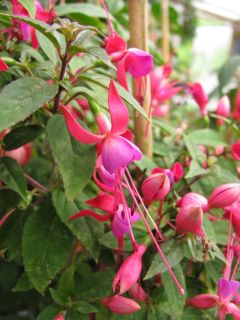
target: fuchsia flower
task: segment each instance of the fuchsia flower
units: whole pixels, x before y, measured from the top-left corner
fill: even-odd
[[[223,117],[228,117],[229,114],[231,109],[229,97],[225,95],[226,96],[221,97],[221,98],[218,103],[216,110],[216,114]],[[217,119],[217,125],[223,125],[224,123],[223,119]]]
[[[235,109],[233,113],[233,118],[237,120],[240,120],[240,91],[238,91],[236,96],[235,103]]]
[[[109,309],[113,312],[117,314],[128,315],[126,314],[131,314],[141,309],[138,303],[131,299],[117,295],[116,296],[110,297],[106,297],[102,299],[102,304],[103,304]]]
[[[0,71],[4,71],[8,70],[8,66],[4,61],[4,60],[0,58]]]
[[[23,22],[14,19],[13,22],[17,29],[19,28],[18,33],[18,35],[21,41],[22,39],[26,42],[31,42],[32,47],[36,49],[39,47],[38,39],[37,38],[36,34],[36,30],[31,26]],[[38,0],[35,0],[34,3],[35,3],[36,9],[35,18],[44,22],[49,23],[52,21],[55,15],[54,8],[53,10],[54,5],[54,1],[50,0],[49,3],[52,2],[52,7],[50,10],[50,4],[48,10],[45,10],[42,5]],[[15,15],[24,16],[29,16],[28,12],[22,5],[18,0],[11,0],[13,14]],[[20,35],[19,33],[20,30]]]
[[[236,235],[240,237],[240,196],[236,201],[232,203],[232,205],[225,207],[225,218],[230,219],[233,226],[234,230],[236,234]]]
[[[101,134],[99,135],[94,134],[84,128],[78,123],[75,115],[71,113],[66,106],[62,106],[62,110],[69,130],[75,139],[82,143],[93,144],[101,143],[101,151],[102,163],[105,169],[111,174],[112,174],[118,169],[136,160],[140,160],[142,158],[142,154],[138,147],[122,136],[127,130],[129,118],[129,114],[127,109],[119,95],[113,81],[111,80],[109,88],[108,105],[111,116],[111,126],[107,120],[106,117],[103,113],[97,113],[97,121]]]
[[[114,33],[108,10],[103,0],[100,0],[106,12],[109,28],[110,34],[105,40],[105,48],[108,55],[109,55],[113,62],[117,62],[117,78],[119,83],[128,91],[127,77],[126,79],[126,72],[129,72],[134,78],[138,78],[143,77],[149,74],[153,67],[153,57],[148,53],[142,50],[135,48],[131,48],[127,49],[127,45],[125,40],[119,36],[115,31]]]
[[[156,68],[150,73],[151,89],[151,105],[153,108],[153,115],[160,116],[160,117],[165,115],[168,111],[169,110],[169,106],[163,105],[165,101],[170,99],[180,91],[183,89],[179,86],[177,81],[169,81],[169,76],[170,76],[172,72],[172,68],[170,64],[167,64],[160,67]]]
[[[201,84],[197,82],[193,83],[195,84],[188,84],[188,86],[193,97],[193,98],[199,106],[200,107],[200,111],[202,116],[206,116],[208,113],[207,109],[206,108],[208,101],[208,96],[204,90]]]
[[[85,202],[94,208],[103,210],[107,214],[103,215],[98,214],[93,211],[89,210],[82,210],[75,214],[70,217],[69,221],[85,216],[89,216],[103,222],[111,219],[112,232],[117,239],[121,238],[130,231],[129,222],[131,226],[132,225],[141,218],[135,210],[128,208],[128,216],[125,211],[122,204],[118,204],[116,211],[114,208],[114,196],[107,194],[103,193],[96,197]]]
[[[212,308],[218,306],[218,312],[217,319],[224,320],[227,314],[232,314],[235,319],[240,319],[240,309],[232,302],[237,295],[240,285],[239,281],[230,280],[230,281],[220,278],[218,284],[218,294],[200,294],[192,298],[186,300],[186,304],[201,309],[207,309]]]
[[[208,199],[208,204],[210,209],[215,208],[224,208],[231,205],[239,198],[240,194],[240,184],[236,183],[228,183],[230,184],[225,184],[218,187],[213,191]]]
[[[119,289],[119,294],[122,294],[129,290],[133,285],[137,283],[138,279],[139,279],[142,268],[142,257],[146,250],[146,249],[145,245],[140,245],[135,252],[126,259],[121,266],[116,275],[113,281],[112,287],[114,292],[118,287]]]
[[[201,195],[196,193],[190,192],[185,195],[178,203],[180,206],[180,210],[176,217],[176,231],[181,234],[192,233],[198,235],[202,237],[203,235],[202,225],[203,219],[203,213],[207,211],[208,207],[208,203],[206,198]]]
[[[231,153],[234,160],[240,160],[240,141],[238,141],[234,143],[231,147]]]
[[[151,171],[151,175],[144,180],[141,188],[145,201],[150,202],[158,200],[164,200],[166,196],[169,192],[173,186],[174,182],[176,182],[182,178],[183,176],[183,169],[181,164],[176,162],[171,170],[168,169],[156,168]]]

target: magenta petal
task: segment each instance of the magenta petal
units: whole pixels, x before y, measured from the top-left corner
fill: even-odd
[[[122,100],[118,93],[114,83],[112,79],[110,82],[108,97],[108,104],[111,116],[111,125],[112,123],[111,132],[114,133],[123,133],[127,128],[129,120],[129,115],[128,110]]]
[[[235,320],[239,320],[240,318],[240,309],[236,304],[232,303],[227,303],[226,305],[228,312],[232,314]]]
[[[72,114],[66,106],[62,106],[61,109],[63,112],[67,125],[68,128],[73,137],[78,141],[82,143],[89,144],[95,144],[99,142],[101,142],[104,137],[105,136],[100,135],[96,135],[83,128],[78,122],[76,118],[76,115]]]
[[[125,62],[125,68],[133,77],[137,78],[139,77],[148,75],[153,68],[153,59],[152,55],[142,50],[135,48],[131,48],[129,49],[128,50],[128,54],[126,55]]]
[[[116,136],[110,136],[105,139],[103,143],[102,150],[102,163],[105,169],[111,173],[114,173],[118,169],[127,165],[132,162],[136,160],[141,160],[142,156],[142,153],[137,146],[132,143],[128,140],[120,136],[114,135]]]
[[[129,226],[128,219],[125,212],[123,210],[123,206],[121,205],[119,205],[119,207],[117,211],[115,212],[114,217],[112,223],[112,231],[114,235],[116,238],[120,238],[124,236],[124,234],[128,233],[130,230]],[[140,218],[137,212],[134,212],[132,216],[131,211],[131,210],[132,209],[128,208],[129,220],[131,225],[140,219]]]

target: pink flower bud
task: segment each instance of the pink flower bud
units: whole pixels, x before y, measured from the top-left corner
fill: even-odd
[[[174,176],[174,181],[177,182],[184,176],[184,170],[182,164],[178,162],[176,162],[171,169],[172,172]]]
[[[146,249],[145,245],[141,245],[138,247],[138,251],[136,251],[125,260],[118,271],[113,281],[112,288],[113,286],[113,291],[115,291],[118,284],[119,284],[119,294],[122,294],[129,290],[138,280],[139,279],[142,268],[142,257]]]
[[[199,106],[200,107],[200,111],[202,115],[202,116],[206,116],[208,113],[206,107],[206,106],[208,102],[208,96],[204,90],[201,84],[197,82],[193,83],[195,84],[189,84],[189,88],[192,94],[193,98]]]
[[[187,300],[186,303],[188,305],[194,306],[193,307],[201,309],[207,309],[215,307],[218,303],[219,299],[217,295],[211,294],[200,294]]]
[[[213,191],[208,200],[209,209],[210,208],[224,208],[231,205],[231,204],[237,200],[240,195],[240,184],[236,183],[228,183],[230,184],[225,184],[218,187]]]
[[[240,141],[238,141],[231,146],[231,150],[232,156],[234,160],[240,160]]]
[[[116,296],[103,298],[102,300],[102,304],[103,304],[114,313],[124,315],[131,314],[141,309],[138,303],[131,299],[117,295]]]
[[[164,199],[170,190],[171,188],[171,182],[167,174],[165,173],[154,173],[144,180],[141,189],[145,200],[147,201],[164,200]]]
[[[201,207],[197,207],[185,206],[187,207],[182,207],[176,217],[176,231],[181,234],[190,233],[201,235],[202,235],[202,233],[203,211]]]
[[[208,200],[203,196],[197,193],[189,192],[181,199],[177,202],[177,206],[186,207],[188,206],[193,207],[199,207],[203,209],[203,212],[206,212],[208,209]]]
[[[224,95],[219,101],[216,110],[216,114],[220,116],[227,117],[229,117],[228,116],[230,112],[230,101],[228,97],[228,96]],[[217,125],[223,125],[224,121],[222,119],[218,119],[217,121]]]
[[[146,301],[148,300],[148,296],[145,292],[143,288],[140,286],[141,285],[137,283],[133,285],[128,291],[128,293],[129,295],[137,300],[142,301]]]

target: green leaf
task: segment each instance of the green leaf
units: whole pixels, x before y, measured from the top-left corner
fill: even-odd
[[[28,196],[26,183],[23,172],[21,167],[15,159],[8,157],[3,157],[1,158],[0,159],[0,177],[5,184],[11,189],[18,193],[23,200],[27,202],[28,200]]]
[[[57,91],[58,85],[49,85],[48,82],[36,77],[25,77],[12,82],[3,89],[0,93],[0,132],[19,122],[23,120],[29,116],[44,104],[54,97]]]
[[[10,189],[6,188],[2,189],[0,189],[0,220],[10,209],[15,208],[16,208],[19,202],[20,198],[18,194],[14,191]]]
[[[18,279],[18,280],[15,286],[12,290],[14,292],[25,292],[30,290],[33,289],[33,286],[28,277],[26,273],[24,272]]]
[[[10,17],[24,22],[33,27],[40,32],[52,42],[55,47],[55,48],[60,49],[60,45],[57,39],[53,33],[52,32],[48,32],[49,26],[49,25],[39,20],[31,18],[26,16],[22,16],[14,15],[10,14],[0,13],[0,17]]]
[[[31,213],[31,209],[27,209],[26,211],[15,210],[8,218],[1,227],[0,236],[0,249],[8,248],[8,257],[10,260],[17,257],[21,255],[21,242],[24,224],[26,219],[27,215]]]
[[[95,313],[98,311],[94,306],[89,303],[84,301],[79,301],[81,302],[76,303],[74,307],[76,307],[74,308],[78,310],[77,311],[84,314]]]
[[[219,244],[223,245],[227,245],[228,241],[228,226],[229,222],[225,220],[214,221],[213,226],[215,231],[216,237],[216,243]]]
[[[58,272],[65,264],[70,251],[73,245],[73,238],[71,234],[58,218],[53,207],[47,204],[44,204],[35,212],[30,216],[25,224],[22,243],[23,257],[26,272],[30,280],[38,291],[43,292],[48,285]]]
[[[22,146],[22,145],[26,144],[34,139],[40,135],[43,131],[42,127],[41,127],[37,125],[27,125],[25,126],[21,126],[16,128],[12,130],[6,135],[4,136],[3,141],[3,146],[4,150],[13,150]]]
[[[97,272],[90,275],[86,275],[82,280],[83,281],[78,281],[76,284],[76,292],[80,294],[80,298],[85,300],[86,299],[100,299],[104,296],[108,296],[110,294],[111,290],[111,285],[114,275],[113,271],[109,271],[105,270],[104,272]]]
[[[47,125],[47,135],[54,157],[58,164],[60,172],[63,178],[64,185],[67,197],[71,199],[75,198],[83,189],[87,184],[92,176],[96,159],[96,155],[95,146],[82,144],[78,142],[71,138],[65,123],[64,117],[60,115],[56,115],[51,117]]]
[[[192,160],[188,171],[185,177],[185,179],[188,179],[193,178],[197,176],[204,175],[209,173],[209,170],[205,169],[200,166],[196,160]]]
[[[40,46],[43,51],[49,59],[49,60],[53,62],[53,64],[57,64],[58,60],[58,54],[56,49],[52,42],[41,33],[38,30],[37,32],[37,36],[39,43]]]
[[[54,317],[62,311],[62,307],[54,305],[50,305],[48,306],[42,310],[40,314],[37,316],[36,320],[45,320],[49,319],[50,320],[54,319]]]
[[[34,0],[19,0],[19,1],[28,12],[33,19],[35,17],[35,13],[36,9]]]
[[[183,258],[184,256],[184,250],[182,244],[179,242],[172,243],[171,241],[170,246],[171,247],[167,249],[167,255],[165,251],[163,247],[163,249],[166,255],[168,261],[171,267],[178,265]],[[167,271],[167,269],[161,258],[158,253],[156,254],[149,269],[148,270],[146,275],[143,280],[146,280],[156,275],[156,274],[163,273]]]
[[[83,217],[70,222],[68,222],[68,218],[79,211],[79,207],[73,202],[67,200],[64,194],[61,190],[54,190],[52,196],[52,200],[55,207],[60,218],[72,232],[76,237],[86,248],[91,253],[93,257],[98,258],[99,254],[99,245],[98,240],[103,234],[103,224],[89,217]]]
[[[106,14],[103,8],[102,7],[91,4],[86,3],[80,3],[78,4],[69,4],[56,6],[56,11],[59,16],[64,16],[69,14],[80,13],[87,16],[101,18],[105,18],[106,20]]]
[[[84,48],[83,51],[90,54],[91,55],[95,57],[105,64],[107,66],[116,70],[116,68],[111,62],[104,49],[100,48],[101,47],[91,46],[93,47]]]
[[[181,319],[181,315],[182,315],[186,297],[184,293],[184,295],[180,295],[177,288],[172,279],[169,273],[170,272],[166,272],[161,275],[161,277],[162,281],[165,293],[166,293],[168,300],[169,307],[171,311],[171,314],[173,314],[175,319]],[[175,275],[181,284],[184,289],[185,290],[186,290],[185,286],[185,282],[183,272],[180,264],[174,268],[173,267],[173,271]]]
[[[71,295],[73,293],[74,287],[74,280],[75,266],[71,266],[63,272],[60,278],[57,289],[59,289],[57,290],[63,292],[67,295]]]
[[[205,145],[208,146],[215,147],[221,145],[226,145],[226,143],[222,137],[221,137],[220,133],[214,130],[210,129],[202,129],[194,131],[193,132],[187,135],[188,141],[189,139],[192,143]]]

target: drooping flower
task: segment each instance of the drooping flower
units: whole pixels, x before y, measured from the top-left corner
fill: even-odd
[[[129,290],[133,285],[137,283],[138,279],[139,279],[142,268],[142,257],[146,250],[146,249],[145,245],[140,245],[135,252],[126,259],[121,266],[116,275],[113,281],[113,291],[116,291],[117,288],[119,288],[119,294],[122,294]]]
[[[149,74],[153,67],[153,57],[148,53],[142,50],[135,48],[131,48],[127,49],[127,45],[125,40],[118,35],[113,29],[109,13],[107,8],[103,0],[100,0],[105,10],[107,16],[109,29],[110,33],[108,37],[106,37],[105,42],[105,48],[108,55],[109,55],[113,62],[117,62],[117,78],[119,83],[128,91],[127,77],[126,79],[126,72],[129,72],[134,78],[138,79],[145,76]]]
[[[102,304],[103,304],[114,313],[124,315],[131,314],[140,310],[140,307],[138,303],[131,299],[117,295],[115,296],[102,298]]]
[[[203,237],[202,223],[203,221],[203,214],[207,209],[207,199],[201,195],[196,193],[190,192],[185,195],[178,203],[180,209],[176,217],[176,231],[181,234],[192,233]]]
[[[240,194],[240,184],[236,183],[230,183],[228,184],[224,184],[216,188],[211,194],[208,199],[208,204],[210,209],[213,208],[224,208],[231,205],[234,202],[239,198]]]
[[[150,202],[158,200],[164,200],[166,196],[169,192],[173,186],[174,182],[176,182],[182,178],[183,176],[183,169],[181,164],[179,163],[175,163],[171,170],[168,169],[156,168],[151,171],[151,175],[144,180],[141,188],[144,198],[147,202]]]
[[[228,116],[230,112],[231,107],[230,106],[230,102],[229,97],[225,95],[226,96],[221,97],[221,98],[218,103],[217,106],[216,110],[216,114],[223,117],[228,117]],[[217,119],[217,125],[223,125],[224,121],[223,119]]]
[[[101,135],[94,134],[84,128],[78,123],[75,115],[71,113],[66,106],[62,106],[62,110],[69,130],[73,137],[80,142],[88,144],[94,144],[101,143],[101,151],[102,163],[105,169],[111,174],[112,174],[118,169],[136,160],[140,160],[142,158],[142,154],[138,147],[122,136],[126,132],[129,119],[129,114],[127,109],[119,95],[113,81],[111,80],[109,88],[108,105],[111,117],[111,124],[106,120],[106,116],[102,113],[99,112],[96,119],[100,130]]]
[[[4,60],[0,58],[0,71],[4,71],[8,70],[8,66],[4,61]]]
[[[186,304],[201,309],[209,309],[218,306],[218,310],[217,319],[224,320],[227,314],[232,314],[235,320],[240,318],[240,308],[236,304],[232,302],[237,294],[240,286],[240,284],[238,281],[230,280],[230,281],[220,278],[218,282],[218,294],[200,294],[194,297],[187,299]]]
[[[192,84],[189,83],[188,86],[193,97],[193,98],[199,106],[200,110],[202,116],[206,116],[208,113],[206,106],[207,107],[208,100],[208,96],[204,90],[201,84],[197,82],[196,82]]]

